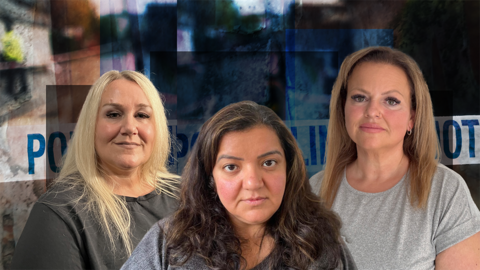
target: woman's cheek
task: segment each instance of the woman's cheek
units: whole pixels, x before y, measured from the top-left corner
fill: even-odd
[[[140,127],[139,134],[140,138],[145,142],[149,143],[153,142],[155,135],[155,131],[153,125],[149,124]]]
[[[108,122],[109,121],[105,121],[102,119],[103,120],[98,120],[96,127],[95,133],[96,137],[95,139],[96,141],[109,142],[116,138],[119,132],[120,128],[119,126]]]
[[[281,174],[281,173],[272,179],[274,180],[271,184],[270,190],[274,193],[277,194],[283,194],[285,190],[286,184],[286,175],[285,173]]]
[[[234,201],[238,198],[240,184],[239,181],[231,180],[226,181],[224,180],[220,180],[216,181],[216,187],[218,195],[222,201],[228,202],[233,201]]]

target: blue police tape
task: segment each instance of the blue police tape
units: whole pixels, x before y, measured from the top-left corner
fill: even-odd
[[[446,164],[480,164],[480,158],[477,158],[476,152],[476,148],[480,148],[476,144],[476,137],[480,137],[480,131],[475,132],[475,127],[480,125],[479,120],[480,116],[457,116],[453,117],[437,117],[435,125],[443,154],[443,158],[442,162]],[[326,141],[328,120],[315,120],[311,121],[304,121],[303,123],[316,123],[316,125],[307,124],[294,126],[290,126],[290,130],[304,152],[305,163],[312,171],[320,169],[325,163]],[[28,156],[29,174],[35,174],[35,159],[42,157],[45,153],[45,148],[47,148],[48,162],[49,167],[52,172],[57,172],[59,168],[55,161],[54,154],[54,143],[56,139],[60,139],[60,145],[62,156],[65,152],[67,147],[67,138],[63,133],[58,131],[50,134],[46,145],[45,137],[41,134],[28,134],[27,148]],[[172,155],[169,159],[169,165],[177,164],[175,169],[181,172],[188,153],[195,143],[198,136],[198,127],[190,128],[181,132],[177,133],[178,126],[169,126],[169,131],[175,133],[176,141],[175,147],[176,151],[172,148]],[[38,150],[34,151],[34,141],[37,141],[39,146]],[[468,149],[461,148],[468,143]]]

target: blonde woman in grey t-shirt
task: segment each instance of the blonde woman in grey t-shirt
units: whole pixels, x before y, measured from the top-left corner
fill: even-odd
[[[384,47],[371,47],[356,52],[347,57],[341,67],[340,72],[332,91],[327,142],[328,142],[326,169],[309,179],[313,189],[319,193],[329,207],[339,214],[343,222],[341,233],[360,269],[480,269],[480,213],[473,201],[464,180],[458,174],[437,162],[440,155],[434,123],[432,105],[427,85],[419,68],[414,60],[400,51]]]

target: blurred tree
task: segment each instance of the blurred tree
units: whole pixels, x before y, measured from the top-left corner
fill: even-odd
[[[21,43],[22,43],[20,38],[11,31],[9,31],[1,39],[3,47],[3,56],[4,60],[9,61],[14,61],[19,63],[23,62],[24,58]]]

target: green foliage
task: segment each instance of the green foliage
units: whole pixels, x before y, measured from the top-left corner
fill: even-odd
[[[23,62],[24,58],[21,46],[21,42],[20,38],[16,36],[13,32],[14,31],[9,31],[11,32],[8,32],[3,36],[1,40],[3,47],[3,56],[6,61],[14,61],[19,63]]]

